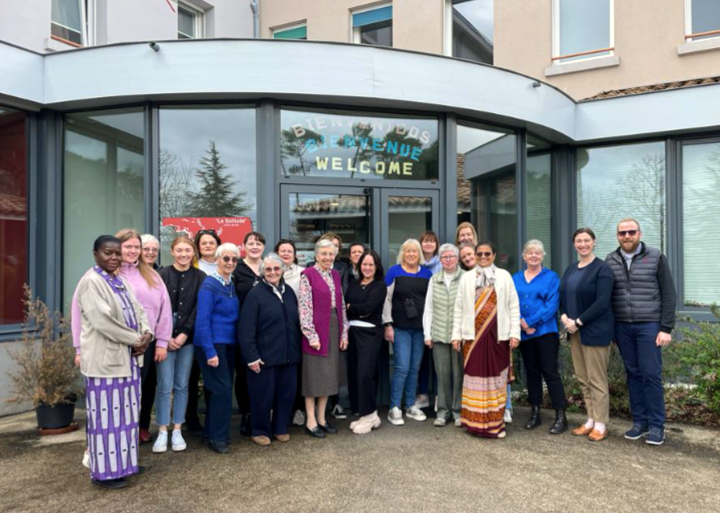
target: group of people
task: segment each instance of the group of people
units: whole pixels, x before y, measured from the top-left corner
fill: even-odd
[[[454,243],[442,244],[432,230],[401,244],[396,263],[385,272],[379,255],[361,242],[352,242],[347,260],[338,258],[343,242],[336,233],[322,234],[315,246],[315,260],[301,268],[294,241],[282,239],[267,254],[264,235],[250,231],[243,240],[244,258],[235,244],[222,241],[213,230],[202,230],[192,239],[180,234],[171,242],[172,265],[157,269],[158,239],[129,229],[97,238],[93,249],[96,264],[80,280],[72,301],[72,327],[77,361],[87,383],[87,461],[94,484],[111,488],[125,487],[129,476],[144,471],[138,463],[138,444],[152,440],[148,429],[154,404],[158,429],[152,452],[185,451],[182,425],[202,431],[202,440],[216,453],[228,454],[233,391],[241,414],[241,430],[261,446],[290,441],[289,426],[300,418],[309,437],[323,438],[338,431],[327,419],[328,405],[346,385],[354,419],[349,428],[356,434],[366,434],[382,425],[376,402],[379,367],[384,340],[392,346],[394,365],[387,422],[398,427],[407,419],[426,421],[422,400],[430,373],[434,373],[436,386],[436,427],[451,422],[473,434],[489,438],[505,438],[505,423],[512,421],[509,385],[513,380],[513,349],[521,348],[531,411],[525,429],[539,427],[544,378],[556,415],[549,432],[556,435],[568,430],[563,386],[558,369],[559,337],[558,318],[568,333],[575,372],[581,384],[589,420],[571,432],[597,442],[606,438],[609,409],[607,370],[610,342],[615,339],[626,364],[634,425],[624,436],[660,445],[664,439],[664,405],[661,372],[661,347],[667,344],[674,326],[675,290],[666,259],[658,250],[644,246],[638,221],[626,218],[618,226],[619,248],[603,261],[594,256],[595,234],[587,227],[572,234],[579,261],[568,267],[562,278],[542,264],[546,252],[540,240],[528,240],[523,249],[524,269],[513,275],[496,266],[497,249],[491,241],[480,241],[470,222],[458,226]],[[204,424],[200,425],[197,409],[201,374],[206,406]]]

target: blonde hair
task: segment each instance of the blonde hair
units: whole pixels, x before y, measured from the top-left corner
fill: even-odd
[[[152,269],[150,265],[146,262],[142,251],[141,250],[138,259],[138,270],[147,283],[149,287],[154,288],[159,287],[160,279],[159,275]],[[115,235],[120,241],[121,245],[131,239],[136,239],[139,241],[142,249],[142,237],[136,230],[129,228],[118,231]]]
[[[522,254],[524,255],[532,248],[538,249],[544,257],[546,254],[543,243],[537,239],[531,239],[524,244],[523,250]]]
[[[459,235],[462,230],[466,229],[470,229],[473,234],[473,243],[476,244],[478,243],[478,235],[476,230],[474,226],[469,222],[464,222],[457,226],[455,240],[455,245],[459,246],[461,243],[459,239]]]
[[[404,263],[404,254],[408,247],[411,246],[416,249],[419,255],[419,264],[423,264],[426,263],[420,242],[416,239],[407,239],[401,246],[398,254],[397,261],[398,264],[403,265]]]

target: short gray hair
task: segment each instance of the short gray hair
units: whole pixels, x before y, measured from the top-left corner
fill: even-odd
[[[150,234],[145,234],[141,235],[141,246],[144,248],[147,243],[154,242],[159,248],[159,244],[160,245],[158,240],[154,235]]]
[[[420,242],[416,239],[411,239],[406,240],[401,246],[399,250],[397,260],[397,264],[403,265],[404,261],[404,254],[408,247],[411,246],[416,249],[419,255],[419,263],[422,264],[426,263]]]
[[[537,239],[531,239],[524,244],[523,250],[522,254],[524,255],[529,252],[530,249],[534,248],[539,250],[544,257],[546,254],[543,243]]]
[[[237,245],[233,243],[228,242],[220,245],[218,247],[215,254],[216,258],[220,258],[224,253],[229,253],[233,254],[237,257],[240,258],[240,252]]]
[[[441,258],[443,253],[450,251],[457,257],[459,257],[459,248],[455,245],[451,243],[446,243],[441,245],[439,249],[438,254]]]
[[[287,267],[279,256],[275,252],[271,252],[264,257],[261,261],[259,269],[260,274],[264,274],[264,271],[266,266],[266,262],[270,261],[278,263],[280,266],[282,274],[287,270]]]
[[[338,249],[332,241],[327,239],[321,239],[316,243],[315,248],[315,254],[317,255],[320,250],[324,248],[332,248],[334,255],[337,255],[338,251]]]

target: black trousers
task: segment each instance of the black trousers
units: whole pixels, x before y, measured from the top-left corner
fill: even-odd
[[[188,386],[188,403],[186,413],[186,419],[188,423],[199,423],[198,409],[199,395],[199,382],[201,374],[200,368],[197,359],[194,354]]]
[[[351,326],[349,332],[348,359],[348,383],[350,400],[353,412],[357,412],[363,417],[376,411],[377,407],[376,403],[377,387],[376,379],[383,336],[383,327],[367,328]]]
[[[232,405],[232,392],[236,347],[232,344],[214,344],[220,364],[216,367],[210,367],[207,363],[207,358],[203,349],[199,347],[195,348],[197,358],[203,377],[206,393],[207,410],[204,423],[203,435],[212,441],[223,442],[229,442],[229,434]]]
[[[154,355],[157,342],[153,341],[144,354],[144,362],[141,371],[141,388],[142,392],[139,425],[140,429],[149,429],[151,421],[152,410],[154,405],[157,385],[157,378],[156,365],[154,359]]]
[[[563,409],[567,406],[563,387],[558,368],[559,338],[558,333],[549,333],[539,337],[521,341],[520,348],[526,372],[529,403],[533,406],[541,406],[543,392],[542,381],[544,377],[554,409]]]
[[[273,435],[288,434],[289,425],[292,419],[293,405],[296,391],[297,379],[297,372],[296,365],[280,365],[271,367],[261,367],[260,374],[248,369],[247,374],[247,381],[250,399],[251,411],[251,426],[252,436],[265,436],[269,438]]]
[[[247,374],[248,370],[245,362],[242,357],[240,349],[238,346],[235,353],[235,371],[236,373],[234,389],[239,412],[242,415],[250,413],[250,401],[247,380]]]

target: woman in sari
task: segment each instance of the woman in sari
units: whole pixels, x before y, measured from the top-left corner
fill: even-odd
[[[506,436],[504,416],[507,398],[507,385],[512,379],[512,368],[511,351],[519,346],[520,332],[520,313],[518,296],[511,276],[507,271],[497,268],[494,264],[496,253],[494,243],[485,241],[477,245],[476,252],[478,267],[463,276],[459,285],[458,297],[455,305],[452,341],[455,351],[462,351],[464,372],[461,412],[462,425],[473,435],[490,438],[502,438]]]

